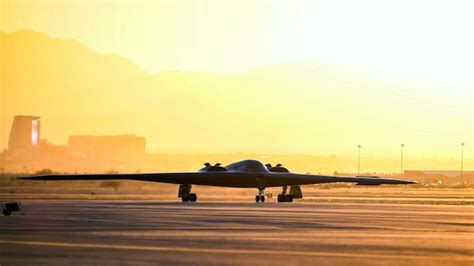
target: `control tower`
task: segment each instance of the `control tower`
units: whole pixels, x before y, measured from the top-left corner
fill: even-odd
[[[11,151],[27,149],[31,148],[39,144],[40,136],[40,117],[34,116],[15,116],[13,122],[10,133],[8,145],[8,150]]]

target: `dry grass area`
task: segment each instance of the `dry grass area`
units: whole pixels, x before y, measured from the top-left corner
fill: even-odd
[[[0,186],[0,200],[50,199],[55,200],[65,199],[90,200],[141,200],[178,201],[177,195],[178,185],[129,181],[121,182],[112,181],[94,182],[83,182],[79,181],[69,182],[43,182],[17,181]],[[409,186],[390,186],[368,187],[342,184],[333,184],[331,185],[311,185],[302,187],[304,198],[297,201],[308,202],[353,202],[421,204],[474,205],[474,188],[453,188]],[[200,201],[227,201],[252,202],[257,189],[222,188],[216,187],[194,186],[192,191],[197,193]],[[281,188],[267,188],[266,192],[268,201],[276,201],[276,195],[280,193]]]

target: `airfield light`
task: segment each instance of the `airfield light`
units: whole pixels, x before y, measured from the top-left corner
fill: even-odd
[[[461,142],[461,177],[463,177],[463,151],[465,143],[463,142]]]
[[[38,129],[39,125],[38,120],[32,120],[32,126],[31,137],[31,141],[32,145],[37,145],[38,143]]]
[[[359,177],[360,173],[360,151],[362,146],[359,144],[358,147],[358,174],[357,174]]]
[[[406,145],[402,144],[401,145],[401,163],[400,168],[401,166],[400,171],[400,176],[403,177],[403,158],[404,146]]]

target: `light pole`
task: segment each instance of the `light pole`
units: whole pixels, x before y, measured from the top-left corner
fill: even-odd
[[[358,147],[358,174],[357,174],[359,177],[360,173],[360,150],[362,146],[359,144]]]
[[[463,142],[461,142],[461,179],[463,176],[463,151],[465,143]]]
[[[400,176],[403,177],[403,158],[404,146],[406,145],[402,144],[401,145],[401,163],[400,168],[401,166],[400,171]]]

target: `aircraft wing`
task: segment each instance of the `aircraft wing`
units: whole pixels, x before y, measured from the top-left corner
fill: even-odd
[[[19,178],[26,180],[51,181],[68,181],[81,180],[85,181],[108,180],[130,180],[143,181],[158,182],[176,184],[216,185],[219,186],[225,186],[226,184],[221,183],[233,183],[242,182],[246,180],[255,180],[255,174],[242,172],[233,172],[217,171],[215,172],[188,172],[166,173],[153,173],[131,174],[77,174],[55,175],[46,175],[34,176]]]
[[[158,182],[176,184],[187,184],[230,187],[256,187],[260,184],[264,184],[267,187],[273,187],[291,185],[298,185],[327,183],[346,182],[355,183],[358,185],[366,185],[399,184],[413,184],[417,182],[412,181],[374,177],[349,177],[286,173],[266,172],[268,173],[250,172],[215,171],[217,172],[192,172],[170,173],[154,173],[132,174],[82,174],[60,175],[48,175],[25,177],[20,179],[47,181],[58,181],[63,180],[67,181],[80,180],[90,181],[99,180],[129,180]]]
[[[265,179],[268,186],[271,186],[274,181],[287,183],[289,185],[299,185],[312,184],[329,183],[344,182],[355,183],[358,185],[366,185],[375,186],[385,184],[416,184],[417,182],[413,181],[375,177],[354,177],[334,176],[316,175],[306,174],[284,173],[276,173],[272,172],[272,173],[267,174]]]

